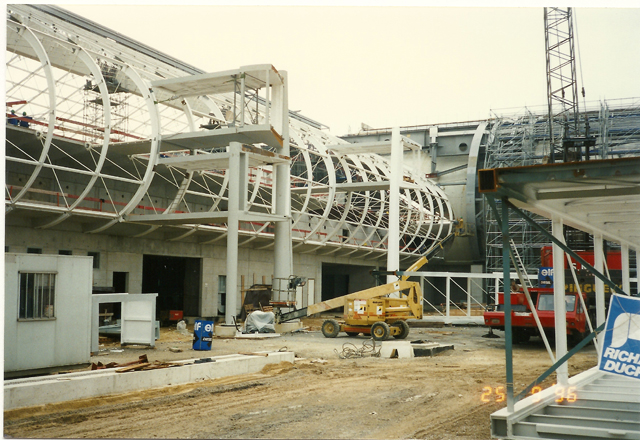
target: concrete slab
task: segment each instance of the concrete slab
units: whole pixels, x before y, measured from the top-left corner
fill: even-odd
[[[177,366],[163,369],[118,373],[113,369],[78,372],[61,375],[9,380],[4,381],[4,409],[7,410],[51,403],[95,397],[194,382],[224,377],[260,372],[265,365],[283,362],[294,362],[295,356],[293,352],[264,352],[268,355],[241,355],[237,354],[211,357],[214,362],[195,363],[195,359],[179,362]]]
[[[383,341],[381,346],[380,353],[380,358],[414,358],[414,353],[412,345],[409,341]]]
[[[454,350],[454,344],[441,344],[433,342],[428,343],[417,343],[411,344],[413,348],[414,356],[417,357],[431,357],[444,351],[449,350]]]
[[[484,325],[484,319],[481,315],[479,316],[425,316],[420,320],[416,320],[411,322],[420,321],[431,323],[441,323],[447,325],[449,324],[454,325]]]
[[[245,334],[238,332],[235,337],[237,339],[256,339],[260,340],[261,339],[276,338],[282,336],[278,333],[251,333]]]

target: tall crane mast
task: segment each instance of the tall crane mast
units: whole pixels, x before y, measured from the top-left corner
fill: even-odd
[[[576,70],[576,55],[574,43],[573,18],[572,8],[544,8],[545,38],[546,67],[550,149],[549,160],[551,164],[561,157],[564,162],[576,161],[583,159],[582,150],[583,146],[585,150],[585,159],[589,160],[590,148],[595,145],[595,139],[589,136],[588,120],[583,134],[579,127],[578,88]],[[584,98],[584,87],[581,92]]]

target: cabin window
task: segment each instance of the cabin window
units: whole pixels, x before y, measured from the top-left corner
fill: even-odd
[[[547,294],[549,295],[541,295],[538,302],[538,310],[543,311],[554,311],[554,299],[553,295]],[[565,306],[567,312],[572,312],[575,310],[576,302],[576,295],[569,295],[565,297]]]
[[[56,273],[45,273],[19,272],[19,319],[32,320],[55,319],[55,291]]]

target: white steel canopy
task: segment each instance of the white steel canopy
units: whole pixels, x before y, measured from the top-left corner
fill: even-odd
[[[240,222],[240,244],[262,249],[274,246],[274,228],[286,217],[275,214],[274,169],[290,159],[291,215],[291,239],[296,252],[341,252],[345,255],[384,257],[388,246],[391,167],[387,157],[388,141],[367,152],[321,130],[321,124],[282,109],[285,75],[268,63],[208,74],[53,6],[11,5],[7,11],[6,101],[8,118],[6,144],[6,206],[8,214],[32,217],[34,226],[47,229],[64,222],[77,221],[84,232],[144,236],[162,227],[178,229],[174,237],[192,237],[203,243],[217,242],[227,234],[225,213],[229,200],[228,144],[234,140],[250,150],[246,180],[246,214]],[[399,190],[400,254],[403,259],[419,254],[452,230],[454,214],[445,193],[421,174],[407,167]],[[289,153],[274,155],[288,137]],[[403,139],[404,148],[420,149],[414,141]],[[10,119],[12,109],[19,116]],[[283,113],[290,114],[285,125]]]
[[[635,249],[640,249],[640,157],[625,158],[515,167],[480,170],[479,175],[480,192],[497,192],[509,197],[513,204],[548,218],[555,216],[561,217],[565,224]]]

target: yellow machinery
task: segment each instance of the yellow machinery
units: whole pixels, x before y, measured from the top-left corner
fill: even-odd
[[[382,341],[391,336],[398,339],[405,339],[409,333],[408,319],[421,319],[423,315],[422,294],[419,283],[407,281],[408,276],[404,275],[397,281],[375,287],[311,305],[306,310],[307,316],[344,306],[343,323],[332,319],[325,320],[322,326],[322,331],[325,337],[335,338],[342,330],[352,337],[361,333],[371,336],[375,341]],[[462,231],[462,220],[459,220],[455,231],[431,248],[428,252],[409,268],[406,272],[413,272],[419,270],[435,252],[443,248],[446,243]],[[399,293],[399,297],[393,297],[387,296],[394,293]]]
[[[322,331],[325,337],[336,337],[341,330],[352,336],[362,333],[370,334],[374,340],[384,340],[391,336],[400,339],[405,339],[410,331],[406,319],[422,319],[422,295],[419,283],[400,280],[399,281],[379,286],[352,294],[309,306],[307,314],[312,314],[327,310],[326,304],[333,308],[345,305],[344,323],[339,323],[333,319],[325,320],[322,326]],[[385,295],[399,292],[401,297],[389,297]],[[341,302],[339,306],[330,306],[331,302]]]

